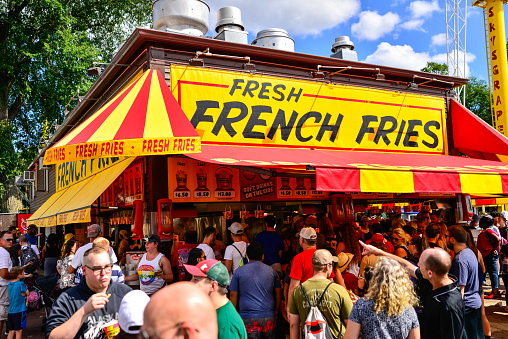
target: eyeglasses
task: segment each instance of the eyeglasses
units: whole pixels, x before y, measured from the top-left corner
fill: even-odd
[[[5,239],[2,240],[12,242],[15,240],[12,238],[9,238]]]
[[[139,334],[139,339],[161,339],[161,333],[166,331],[172,329],[176,328],[176,332],[172,338],[177,338],[186,334],[196,334],[200,332],[196,327],[187,322],[181,322],[183,323],[178,323],[174,325],[160,329],[148,332],[141,330]]]
[[[90,269],[93,273],[97,275],[101,273],[104,269],[104,273],[107,274],[111,273],[113,265],[111,264],[110,264],[103,267],[90,267],[86,265],[83,265],[88,269]]]

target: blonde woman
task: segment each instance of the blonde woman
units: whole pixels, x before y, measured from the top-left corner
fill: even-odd
[[[407,259],[408,257],[409,251],[407,246],[408,240],[408,236],[405,231],[401,228],[397,228],[392,231],[391,236],[391,241],[393,245],[395,250],[394,254],[402,258]]]
[[[387,257],[380,257],[376,263],[368,291],[364,298],[360,298],[354,305],[350,315],[344,339],[379,339],[383,338],[400,339],[404,338],[419,339],[420,335],[419,323],[413,306],[417,304],[417,299],[408,275],[403,267],[396,261]]]

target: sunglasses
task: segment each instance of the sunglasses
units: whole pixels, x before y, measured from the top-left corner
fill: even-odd
[[[7,238],[9,239],[4,239],[2,240],[12,242],[15,240],[13,238]]]

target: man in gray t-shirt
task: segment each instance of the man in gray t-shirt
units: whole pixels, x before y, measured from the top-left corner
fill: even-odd
[[[460,226],[454,225],[449,228],[446,235],[447,245],[455,254],[450,271],[450,273],[456,277],[460,288],[465,307],[465,332],[468,338],[484,338],[481,308],[482,304],[479,292],[480,282],[478,272],[478,260],[476,255],[467,245],[467,232]]]

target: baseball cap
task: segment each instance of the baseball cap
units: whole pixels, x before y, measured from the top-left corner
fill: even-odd
[[[34,224],[30,224],[27,229],[37,229],[37,226]]]
[[[241,224],[237,222],[233,222],[228,228],[228,230],[232,233],[236,235],[240,235],[243,234],[244,226]]]
[[[312,264],[315,265],[319,265],[323,266],[331,264],[335,261],[336,262],[337,257],[334,258],[328,250],[321,249],[315,251],[312,257]]]
[[[144,310],[146,306],[150,300],[150,297],[144,292],[140,290],[133,290],[126,294],[123,298],[120,305],[118,316],[118,320],[120,328],[125,332],[129,334],[138,334],[141,326],[143,325],[143,316]]]
[[[162,242],[161,241],[160,237],[156,234],[151,234],[147,239],[146,241],[149,242],[158,243]]]
[[[87,231],[88,233],[87,237],[90,238],[94,238],[98,237],[101,232],[102,231],[100,226],[97,224],[92,224],[88,227]]]
[[[383,245],[385,243],[385,239],[384,238],[381,234],[377,233],[375,234],[374,234],[370,240],[370,245],[377,246],[375,247]]]
[[[337,257],[338,261],[338,267],[341,273],[342,272],[347,268],[347,267],[352,260],[354,256],[354,254],[341,252]]]
[[[310,240],[316,240],[317,238],[317,234],[315,230],[311,227],[304,227],[299,233],[299,237]]]
[[[220,261],[213,259],[210,259],[199,262],[196,266],[183,264],[188,273],[194,276],[207,277],[215,281],[217,281],[220,286],[225,287],[229,286],[229,274],[227,269]]]
[[[479,219],[479,215],[477,214],[473,214],[472,221],[474,223],[478,223],[480,218]]]

